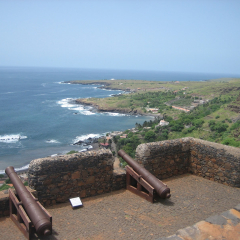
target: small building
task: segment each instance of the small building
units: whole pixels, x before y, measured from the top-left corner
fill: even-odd
[[[109,146],[109,143],[100,143],[100,146],[106,148],[110,147]]]
[[[166,120],[161,120],[159,124],[161,126],[165,126],[169,125],[169,122],[165,121]]]
[[[183,111],[187,112],[191,111],[189,110],[184,108],[173,106],[172,107],[172,108]]]
[[[158,113],[159,108],[151,108],[147,107],[146,110],[147,111],[149,111],[153,113]]]
[[[119,137],[121,138],[127,138],[127,134],[124,134]]]
[[[107,136],[106,138],[107,142],[111,139],[113,138],[111,136]]]

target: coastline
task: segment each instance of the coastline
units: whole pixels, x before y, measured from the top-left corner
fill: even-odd
[[[145,93],[146,91],[167,90],[172,90],[168,87],[163,87],[162,84],[166,84],[166,81],[162,82],[151,81],[143,80],[123,80],[115,79],[113,80],[84,80],[66,81],[62,83],[70,84],[91,85],[98,85],[97,89],[98,88],[108,90],[118,90],[124,92],[113,96],[112,94],[110,98],[121,95],[125,92],[126,93]],[[159,113],[144,112],[141,108],[121,107],[119,108],[107,106],[103,103],[102,107],[99,103],[91,101],[91,98],[79,98],[72,101],[76,104],[93,107],[94,111],[101,112],[108,112],[113,113],[126,114],[136,116],[136,115],[141,116],[160,117],[164,116]],[[102,99],[108,98],[106,97]]]
[[[123,114],[144,116],[159,117],[163,116],[159,113],[156,114],[152,113],[145,113],[141,111],[136,110],[138,109],[132,110],[128,108],[104,108],[99,106],[98,104],[86,102],[86,99],[77,99],[73,101],[75,102],[74,103],[85,106],[91,106],[95,111],[100,112],[107,112]]]

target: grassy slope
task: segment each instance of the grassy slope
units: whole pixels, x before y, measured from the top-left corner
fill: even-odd
[[[235,96],[239,93],[240,87],[240,79],[220,79],[218,80],[209,81],[201,82],[196,82],[192,81],[175,83],[176,82],[162,82],[152,81],[130,80],[108,80],[94,81],[90,80],[80,81],[70,81],[71,83],[80,84],[94,84],[105,85],[104,89],[105,88],[125,90],[134,90],[138,93],[143,93],[147,91],[165,91],[169,90],[171,91],[180,90],[185,87],[188,87],[185,92],[194,95],[207,99],[211,99],[222,94],[223,95],[235,95]],[[111,98],[105,98],[105,102],[110,104],[115,101]],[[91,101],[96,102],[100,99],[93,100],[95,99],[88,99],[89,103]],[[103,100],[101,104],[103,104]]]
[[[236,100],[240,92],[240,79],[219,79],[217,80],[202,82],[181,82],[177,83],[173,82],[137,81],[138,80],[116,80],[112,81],[108,80],[98,81],[80,81],[77,83],[88,84],[98,83],[106,86],[104,88],[127,90],[129,91],[130,89],[136,91],[123,95],[101,99],[93,98],[83,100],[87,103],[95,104],[104,109],[112,108],[119,109],[123,108],[128,109],[131,107],[141,110],[143,105],[143,100],[132,100],[131,95],[136,94],[146,93],[150,91],[153,92],[164,91],[162,92],[171,91],[178,91],[186,88],[184,91],[186,95],[190,95],[194,97],[200,97],[205,100],[210,100],[221,95],[221,99],[227,99],[232,98],[231,102],[222,105],[220,109],[203,118],[204,122],[202,127],[191,132],[192,133],[176,132],[169,132],[169,138],[172,139],[182,137],[191,136],[197,138],[219,142],[220,142],[226,137],[233,137],[238,140],[238,130],[232,131],[229,130],[235,120],[240,116],[239,112],[235,112],[228,105],[240,106],[240,101]],[[227,131],[220,136],[216,135],[214,136],[208,124],[211,119],[220,122],[225,121],[229,127]],[[181,111],[168,108],[170,109],[164,109],[163,113],[177,120]],[[180,100],[174,99],[174,103],[171,105],[179,105],[191,102],[187,99],[180,98]],[[225,119],[233,120],[233,123],[229,122]]]

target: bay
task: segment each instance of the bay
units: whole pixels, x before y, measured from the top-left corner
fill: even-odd
[[[75,150],[80,151],[85,149],[81,146],[73,145],[76,141],[86,139],[89,137],[98,137],[104,135],[108,132],[117,131],[122,131],[134,127],[136,122],[142,123],[146,120],[150,120],[152,117],[140,116],[134,116],[122,114],[102,113],[95,112],[89,107],[80,106],[75,104],[71,101],[77,98],[98,97],[102,98],[121,93],[121,91],[100,89],[98,86],[88,85],[78,85],[64,84],[63,81],[78,80],[126,79],[161,81],[198,81],[226,77],[237,77],[235,76],[219,74],[187,73],[144,71],[114,70],[82,69],[46,68],[0,67],[0,171],[1,174],[7,166],[13,166],[17,169],[22,169],[26,168],[30,161],[37,158],[49,156],[55,154],[64,154],[71,150]]]

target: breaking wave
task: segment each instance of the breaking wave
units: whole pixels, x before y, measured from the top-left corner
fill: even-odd
[[[14,169],[16,172],[23,171],[27,170],[29,168],[29,164],[28,164],[24,166],[19,168],[14,168]],[[5,170],[0,170],[0,174],[5,174]]]
[[[92,107],[81,105],[74,103],[74,99],[72,98],[64,98],[66,99],[62,99],[56,103],[62,106],[60,107],[67,108],[72,111],[75,111],[75,114],[79,114],[78,113],[85,115],[93,115],[97,113],[92,112]]]
[[[12,134],[8,135],[0,135],[0,142],[9,143],[15,143],[19,141],[20,140],[28,138],[26,137],[28,136],[23,136],[19,134]]]
[[[77,143],[77,142],[86,140],[90,138],[98,138],[106,135],[104,134],[89,134],[85,135],[77,136],[73,141],[73,143]]]
[[[46,140],[46,143],[54,143],[52,144],[60,143],[60,142],[54,139],[49,139],[51,140]]]
[[[103,113],[110,116],[127,116],[127,114],[117,113],[105,112],[107,113]]]

